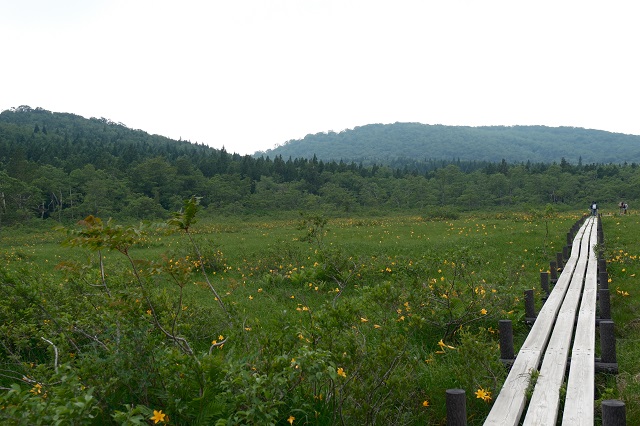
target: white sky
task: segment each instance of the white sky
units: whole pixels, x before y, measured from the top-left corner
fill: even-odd
[[[640,27],[638,20],[640,5],[636,1],[508,0],[23,0],[0,0],[0,110],[25,105],[90,117],[103,117],[151,133],[203,143],[245,155],[320,131],[336,131],[372,123],[415,122],[452,125],[520,125],[574,126],[640,135]]]

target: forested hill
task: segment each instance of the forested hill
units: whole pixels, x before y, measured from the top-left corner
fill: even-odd
[[[300,140],[292,140],[274,149],[256,153],[256,155],[280,155],[285,158],[311,158],[315,155],[318,159],[369,163],[401,164],[405,158],[414,161],[459,159],[463,161],[477,161],[500,162],[503,158],[508,162],[530,162],[550,163],[559,161],[563,158],[576,165],[580,160],[584,163],[640,163],[640,136],[619,134],[604,131],[570,127],[518,126],[502,126],[480,127],[429,125],[417,123],[395,123],[391,124],[370,124],[345,131],[311,134]]]
[[[157,135],[151,135],[141,130],[130,129],[123,124],[114,122],[105,118],[85,118],[76,114],[51,112],[44,109],[22,106],[0,113],[0,162],[7,162],[8,156],[14,156],[17,161],[24,159],[34,162],[52,165],[70,170],[90,164],[100,169],[118,168],[123,169],[136,162],[154,156],[162,156],[174,159],[182,155],[191,155],[197,152],[213,154],[216,150],[204,145],[193,144],[186,141],[178,141]]]
[[[74,222],[89,215],[128,220],[165,218],[182,207],[184,200],[194,195],[200,197],[203,210],[212,216],[265,215],[281,217],[283,213],[328,212],[332,214],[411,212],[435,216],[491,208],[539,208],[547,203],[568,207],[584,207],[593,199],[612,206],[624,199],[633,207],[640,198],[640,168],[636,162],[638,157],[605,138],[599,140],[600,158],[583,156],[583,162],[570,162],[560,156],[549,162],[520,161],[508,162],[502,158],[511,158],[511,149],[502,151],[498,162],[481,161],[479,153],[472,161],[463,161],[464,151],[449,155],[452,159],[416,161],[436,155],[415,156],[411,163],[398,161],[368,165],[363,162],[334,161],[284,156],[277,153],[257,157],[235,154],[186,141],[178,141],[132,129],[104,118],[90,118],[23,106],[0,113],[0,227],[49,220],[65,223]],[[373,125],[363,128],[371,131],[395,127]],[[374,155],[373,148],[358,151]]]

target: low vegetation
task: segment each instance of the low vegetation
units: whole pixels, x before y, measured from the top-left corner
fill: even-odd
[[[200,200],[191,197],[167,222],[132,225],[89,216],[76,225],[52,231],[9,230],[0,240],[0,360],[0,418],[4,424],[272,424],[276,425],[325,424],[445,424],[445,389],[466,389],[470,424],[481,424],[507,373],[498,358],[497,320],[512,318],[520,343],[529,329],[524,323],[523,289],[538,287],[540,273],[565,243],[567,230],[582,212],[479,213],[444,219],[424,216],[391,216],[336,218],[306,214],[290,220],[199,219]],[[630,425],[640,420],[638,300],[634,290],[640,247],[633,237],[640,228],[637,215],[603,217],[621,372],[617,376],[599,375],[597,384],[598,399],[621,398],[627,403]]]

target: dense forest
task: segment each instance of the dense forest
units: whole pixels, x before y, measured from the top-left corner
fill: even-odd
[[[264,155],[259,157],[243,156],[185,141],[178,141],[136,130],[103,118],[84,118],[77,115],[21,106],[0,113],[0,226],[13,225],[40,219],[51,219],[63,222],[77,220],[88,215],[134,219],[162,218],[181,208],[183,200],[193,195],[202,197],[202,204],[210,214],[257,215],[278,214],[284,211],[320,211],[337,213],[415,211],[422,215],[492,208],[539,208],[550,203],[562,208],[586,207],[592,199],[614,206],[624,198],[632,207],[640,197],[640,171],[635,163],[613,163],[605,159],[588,163],[568,161],[562,157],[553,162],[524,161],[463,161],[461,152],[451,154],[455,161],[437,160],[370,164],[351,162]],[[543,146],[528,146],[530,150],[545,150]],[[611,156],[612,147],[601,155]]]
[[[362,162],[366,164],[391,162],[402,167],[418,162],[426,162],[431,159],[459,159],[465,161],[478,161],[499,162],[503,159],[511,163],[525,161],[551,163],[563,158],[574,164],[581,161],[587,163],[605,163],[640,162],[640,136],[628,135],[570,127],[522,126],[491,126],[479,127],[432,125],[416,123],[395,123],[391,124],[371,124],[339,132],[330,132],[308,135],[300,140],[292,140],[276,148],[257,154],[264,155],[300,158],[312,158],[315,154],[318,159]]]

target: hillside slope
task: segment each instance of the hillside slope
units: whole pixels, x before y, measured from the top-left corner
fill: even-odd
[[[292,140],[277,148],[254,154],[273,157],[280,154],[283,158],[311,158],[315,155],[322,160],[341,160],[368,163],[385,163],[399,159],[418,161],[433,159],[501,162],[502,158],[509,162],[558,162],[563,158],[576,165],[580,160],[584,163],[609,163],[640,162],[640,136],[569,127],[523,126],[502,126],[480,127],[429,125],[417,123],[395,123],[391,124],[371,124],[340,132],[318,133],[299,140]]]

